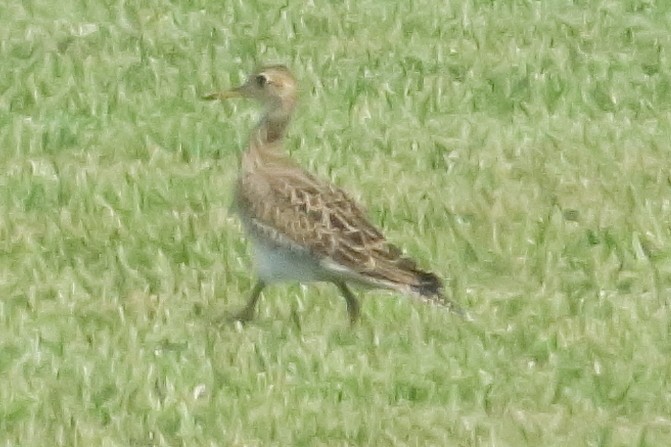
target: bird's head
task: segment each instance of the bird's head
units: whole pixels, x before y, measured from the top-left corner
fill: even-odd
[[[222,100],[237,97],[245,97],[255,99],[269,108],[287,108],[291,109],[295,103],[297,94],[297,84],[294,77],[287,67],[280,65],[272,65],[262,67],[256,70],[249,75],[244,83],[238,87],[225,91],[212,93],[205,96],[204,99],[214,100],[218,99]]]

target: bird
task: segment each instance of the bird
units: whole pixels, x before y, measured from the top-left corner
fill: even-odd
[[[283,139],[297,103],[298,87],[296,78],[285,65],[260,66],[247,76],[243,84],[235,88],[202,96],[207,100],[225,100],[238,97],[255,99],[263,106],[264,111],[258,123],[251,132],[246,149],[242,155],[232,207],[240,218],[244,230],[251,243],[257,278],[245,307],[233,315],[232,320],[245,322],[253,319],[261,292],[270,284],[292,281],[303,283],[328,282],[335,285],[345,300],[350,323],[356,323],[360,316],[360,303],[348,284],[356,284],[371,288],[392,290],[423,301],[441,305],[462,317],[465,311],[444,296],[442,280],[434,273],[420,269],[414,261],[386,239],[381,230],[370,222],[363,207],[337,186],[314,176],[294,162],[283,149]]]

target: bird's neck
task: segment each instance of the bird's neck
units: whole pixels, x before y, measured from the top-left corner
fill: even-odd
[[[252,133],[252,138],[263,145],[275,145],[272,143],[280,142],[284,136],[292,115],[294,103],[282,103],[268,109],[267,110]]]
[[[283,138],[292,114],[293,107],[286,108],[279,107],[268,109],[251,133],[248,148],[243,156],[242,163],[243,172],[249,172],[254,170],[263,165],[275,165],[285,163],[287,158],[287,154],[282,149]]]

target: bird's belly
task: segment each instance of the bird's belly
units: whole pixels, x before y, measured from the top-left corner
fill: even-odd
[[[257,272],[260,279],[267,283],[286,281],[297,281],[304,282],[323,281],[327,279],[327,272],[324,268],[320,266],[319,260],[306,250],[286,247],[281,245],[271,244],[258,240],[253,240],[252,243]]]

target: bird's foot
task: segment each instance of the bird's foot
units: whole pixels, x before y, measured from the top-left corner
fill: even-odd
[[[254,309],[245,308],[229,316],[228,320],[232,322],[238,322],[245,323],[250,321],[254,319]]]

